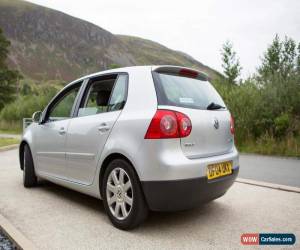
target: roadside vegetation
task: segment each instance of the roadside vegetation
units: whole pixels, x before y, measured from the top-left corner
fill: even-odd
[[[64,86],[62,82],[58,81],[48,81],[40,84],[34,81],[22,79],[20,82],[20,86],[18,91],[15,95],[15,100],[6,105],[0,112],[0,128],[3,132],[14,133],[20,133],[22,129],[22,118],[26,118],[31,117],[34,112],[39,110],[43,110],[44,108],[57,92]]]
[[[298,45],[293,39],[286,37],[281,40],[277,34],[262,56],[261,62],[256,71],[252,76],[246,79],[241,79],[240,75],[242,68],[231,42],[226,42],[223,46],[221,54],[224,77],[214,80],[213,84],[224,99],[235,120],[235,139],[240,151],[245,152],[275,155],[295,156],[300,157],[300,42]],[[9,44],[0,29],[0,130],[4,132],[21,132],[23,117],[31,117],[32,113],[38,110],[42,110],[50,100],[65,83],[57,80],[38,82],[24,77],[17,71],[9,69],[5,63],[8,54]],[[117,68],[118,64],[112,64],[110,68]]]
[[[13,144],[17,144],[21,141],[19,139],[11,138],[1,138],[0,136],[0,148],[4,146],[13,145]]]
[[[235,120],[236,132],[235,140],[240,151],[264,154],[269,154],[292,156],[300,156],[300,42],[298,45],[292,38],[285,37],[282,41],[277,34],[273,41],[269,46],[263,56],[256,72],[246,80],[238,79],[241,71],[241,67],[236,54],[233,50],[232,44],[228,42],[224,44],[222,52],[222,58],[225,78],[214,82],[215,86],[223,97]]]

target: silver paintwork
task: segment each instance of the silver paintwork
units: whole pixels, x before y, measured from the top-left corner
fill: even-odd
[[[82,88],[86,85],[90,77],[113,73],[128,73],[129,79],[127,101],[122,111],[117,111],[82,117],[76,117],[54,122],[48,122],[44,124],[32,123],[26,130],[22,139],[27,142],[31,149],[35,166],[36,175],[58,184],[101,199],[99,188],[99,179],[101,167],[104,160],[112,154],[121,154],[132,163],[141,181],[166,180],[174,180],[201,177],[206,175],[206,168],[208,164],[231,160],[234,167],[238,166],[238,153],[234,145],[233,138],[229,131],[229,111],[225,110],[219,111],[195,110],[170,106],[159,106],[163,108],[177,110],[186,114],[191,118],[193,128],[190,136],[182,139],[145,140],[144,137],[153,116],[158,108],[157,99],[151,72],[161,66],[138,66],[109,70],[84,77],[69,84],[66,88],[79,81],[83,81]],[[218,118],[220,129],[215,129],[213,125],[213,118]],[[177,68],[168,66],[163,68],[168,70]]]

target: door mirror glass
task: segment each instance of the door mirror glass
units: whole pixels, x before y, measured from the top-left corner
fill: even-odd
[[[32,118],[33,122],[34,122],[38,123],[40,120],[42,113],[41,111],[37,111],[33,113]]]

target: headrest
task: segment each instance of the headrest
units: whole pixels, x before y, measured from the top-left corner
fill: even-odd
[[[96,103],[97,101],[97,106],[107,106],[108,104],[109,99],[110,95],[110,91],[102,90],[97,93]]]

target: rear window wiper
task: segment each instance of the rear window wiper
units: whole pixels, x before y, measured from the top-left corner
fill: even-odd
[[[225,109],[225,107],[219,104],[212,102],[207,106],[207,110],[214,110],[221,109]]]

